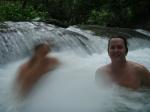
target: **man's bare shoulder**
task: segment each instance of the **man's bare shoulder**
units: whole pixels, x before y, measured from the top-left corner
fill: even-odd
[[[55,64],[53,65],[57,64],[56,65],[60,63],[58,59],[54,57],[48,57],[47,59],[50,64]]]
[[[50,70],[54,69],[60,65],[60,62],[57,58],[53,57],[47,57],[47,63]]]
[[[97,69],[96,74],[104,73],[104,74],[109,72],[110,70],[110,64],[106,65],[105,65]]]
[[[110,84],[111,80],[109,73],[110,75],[110,64],[107,65],[105,65],[97,69],[95,76],[95,80],[98,85],[103,85],[104,83],[105,87],[107,85],[112,85]]]
[[[140,64],[133,62],[131,63],[134,65],[135,69],[140,77],[141,77],[142,85],[142,86],[146,87],[150,87],[150,73],[148,69],[144,66]]]
[[[143,70],[141,71],[145,70],[144,71],[146,70],[147,72],[147,68],[141,64],[134,62],[128,61],[129,66],[134,68],[138,70]]]

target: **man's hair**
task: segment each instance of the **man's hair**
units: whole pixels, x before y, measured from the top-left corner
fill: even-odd
[[[34,49],[36,51],[41,47],[47,45],[49,49],[50,49],[49,45],[46,43],[41,43],[37,45],[36,45]]]
[[[118,35],[114,35],[116,36],[111,36],[111,37],[108,42],[108,54],[109,52],[109,48],[111,39],[115,38],[119,38],[123,40],[125,46],[126,52],[126,56],[128,52],[128,44],[127,40],[124,36]]]

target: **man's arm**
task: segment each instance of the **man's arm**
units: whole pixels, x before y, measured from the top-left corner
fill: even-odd
[[[150,73],[147,68],[143,67],[142,66],[140,72],[141,70],[142,79],[142,86],[149,87],[150,87]]]
[[[27,71],[26,68],[26,64],[24,64],[20,66],[17,74],[18,75],[16,79],[18,83],[19,82],[20,82],[25,75]]]

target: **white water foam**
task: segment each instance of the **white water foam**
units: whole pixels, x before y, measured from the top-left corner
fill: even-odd
[[[143,102],[141,102],[142,94],[137,92],[129,91],[125,89],[116,86],[108,88],[100,85],[98,87],[95,82],[95,72],[97,68],[106,64],[110,62],[109,58],[106,52],[100,55],[100,54],[87,55],[84,58],[72,53],[72,54],[67,51],[65,52],[54,53],[53,55],[57,57],[61,61],[61,65],[54,71],[50,72],[44,77],[39,82],[32,92],[25,101],[17,101],[13,95],[11,88],[16,75],[17,69],[18,71],[18,66],[22,64],[26,59],[8,65],[0,69],[1,77],[0,76],[1,83],[0,87],[2,92],[0,93],[1,99],[0,103],[2,107],[0,107],[3,112],[104,112],[129,111],[141,111],[144,107]],[[148,61],[150,58],[149,54],[150,50],[149,48],[146,48],[141,50],[141,49],[130,52],[127,58],[131,60],[137,61],[145,65],[150,69],[150,64]],[[139,101],[134,100],[139,98]]]

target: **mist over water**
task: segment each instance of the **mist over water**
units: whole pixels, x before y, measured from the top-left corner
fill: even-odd
[[[33,90],[26,99],[20,100],[18,98],[14,88],[15,79],[17,75],[18,67],[28,60],[29,56],[23,59],[0,66],[0,99],[0,112],[150,112],[150,97],[148,89],[144,89],[137,91],[133,91],[113,84],[109,86],[104,85],[105,80],[100,76],[97,83],[95,79],[95,75],[96,69],[106,64],[111,63],[107,53],[107,39],[96,39],[97,37],[87,33],[84,35],[85,32],[81,30],[81,31],[70,28],[70,30],[81,33],[86,37],[90,36],[94,38],[89,40],[92,44],[88,44],[91,49],[95,49],[94,44],[95,44],[102,47],[89,54],[80,49],[81,46],[79,45],[76,50],[69,49],[54,51],[50,54],[58,58],[61,63],[59,67],[53,71],[51,71],[44,76],[37,84]],[[139,39],[133,38],[129,40],[129,51],[127,59],[133,61],[140,63],[146,66],[150,71],[150,42],[143,39]],[[78,53],[82,52],[82,54]],[[100,50],[100,52],[97,51]]]
[[[144,90],[147,92],[133,91],[114,85],[110,86],[110,87],[103,85],[103,81],[102,77],[98,86],[95,80],[95,72],[97,68],[106,64],[110,62],[109,58],[106,52],[102,54],[98,54],[88,55],[84,57],[79,56],[74,53],[68,55],[69,51],[65,52],[53,53],[53,55],[57,57],[60,61],[61,65],[55,70],[46,74],[46,76],[41,79],[28,97],[22,101],[19,101],[13,92],[12,88],[12,84],[16,76],[16,71],[17,73],[18,68],[26,59],[16,62],[9,64],[1,69],[1,86],[0,84],[1,90],[1,109],[5,112],[50,112],[48,111],[55,112],[100,112],[98,111],[107,112],[119,112],[125,111],[125,112],[129,111],[133,112],[149,110],[149,106],[144,105],[149,105],[148,94],[149,90]],[[149,68],[150,63],[148,62],[150,50],[149,48],[135,50],[129,53],[128,59],[133,60],[139,62],[143,64]],[[139,56],[142,52],[143,56]]]

